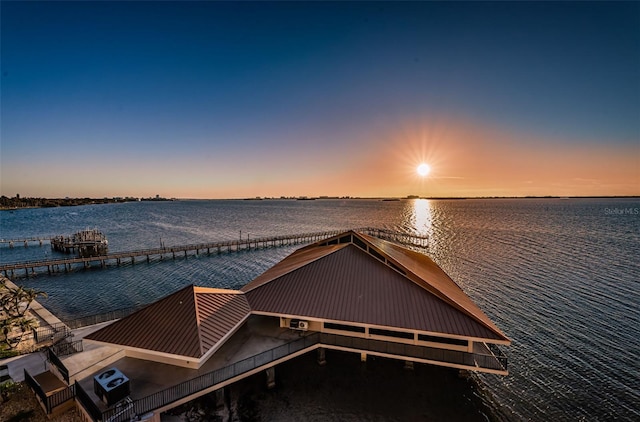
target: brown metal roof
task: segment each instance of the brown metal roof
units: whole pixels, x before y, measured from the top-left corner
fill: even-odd
[[[277,264],[267,270],[252,281],[245,285],[240,290],[246,293],[247,292],[266,283],[323,257],[347,245],[345,243],[340,245],[334,245],[323,247],[304,247],[295,251]]]
[[[451,278],[427,256],[361,233],[347,232],[328,240],[317,242],[297,250],[238,291],[189,286],[154,303],[141,310],[86,337],[90,340],[200,359],[237,327],[252,311],[372,325],[493,340],[510,341],[473,302]],[[347,240],[359,237],[359,247]],[[377,252],[378,257],[366,252],[367,249]]]
[[[503,339],[477,321],[365,252],[353,244],[345,244],[339,246],[314,246],[329,252],[319,259],[272,279],[245,293],[253,311],[367,324],[490,339]]]
[[[423,287],[458,309],[467,314],[485,326],[503,340],[509,340],[504,334],[488,317],[440,267],[426,255],[404,248],[396,244],[363,234],[356,234],[364,239],[398,265],[408,271],[411,279]]]
[[[86,337],[86,339],[113,344],[194,358],[200,358],[249,314],[250,310],[244,295],[240,291],[202,288],[189,286],[164,298]]]

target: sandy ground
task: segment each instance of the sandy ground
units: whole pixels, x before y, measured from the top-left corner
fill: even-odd
[[[211,396],[187,404],[171,413],[176,417],[163,417],[164,421],[175,420],[208,421],[212,420],[244,422],[271,421],[275,422],[328,421],[360,422],[365,421],[503,421],[508,419],[489,408],[478,392],[475,383],[466,378],[459,377],[457,370],[433,366],[416,364],[413,370],[403,370],[403,362],[372,357],[365,363],[360,362],[359,355],[327,350],[327,363],[324,367],[317,364],[314,352],[280,365],[276,369],[276,388],[267,390],[265,374],[259,374],[242,381],[227,389],[227,408],[215,410],[215,399]]]

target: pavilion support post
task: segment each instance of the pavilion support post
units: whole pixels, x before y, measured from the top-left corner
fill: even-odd
[[[269,389],[273,389],[274,388],[276,384],[275,379],[275,366],[266,369],[267,384],[267,388]]]
[[[225,397],[225,388],[222,388],[215,391],[215,400],[216,408],[221,409],[219,408],[224,408],[226,404]]]
[[[326,349],[322,347],[319,347],[317,350],[317,361],[318,365],[322,366],[326,365]]]

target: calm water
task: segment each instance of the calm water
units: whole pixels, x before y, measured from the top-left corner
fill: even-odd
[[[393,228],[432,236],[428,253],[444,268],[513,341],[508,349],[510,376],[481,376],[495,398],[522,420],[640,420],[640,199],[531,200],[503,200],[413,201],[389,202],[362,200],[272,201],[205,201],[151,202],[0,212],[0,239],[40,235],[70,234],[85,228],[98,228],[108,236],[111,252],[168,245],[251,237],[366,226]],[[44,305],[64,319],[151,302],[187,284],[238,288],[293,251],[292,247],[217,256],[213,255],[96,269],[18,279],[19,283],[49,292]],[[48,246],[10,249],[0,245],[0,262],[9,262],[55,256]]]

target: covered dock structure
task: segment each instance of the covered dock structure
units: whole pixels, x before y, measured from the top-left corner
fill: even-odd
[[[362,361],[372,355],[404,361],[408,367],[418,363],[507,375],[507,360],[498,346],[511,344],[509,339],[440,267],[427,256],[382,239],[354,231],[348,231],[298,249],[239,290],[216,289],[188,286],[148,306],[85,337],[85,352],[61,359],[78,407],[88,420],[121,421],[133,419],[159,421],[162,413],[203,395],[218,391],[243,378],[265,370],[269,384],[275,382],[275,369],[278,364],[315,350],[319,364],[325,364],[325,350],[331,349],[360,354]],[[99,380],[112,375],[115,393],[100,385]]]

